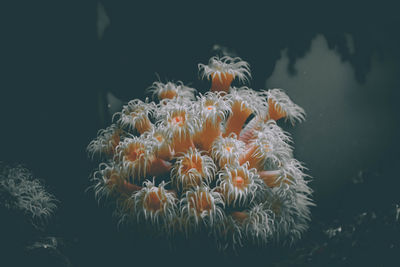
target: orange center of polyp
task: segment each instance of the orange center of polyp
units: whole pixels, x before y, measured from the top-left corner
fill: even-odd
[[[161,142],[159,143],[163,142],[164,138],[160,135],[155,135],[155,139],[159,142]]]
[[[139,146],[135,146],[135,144],[132,144],[127,148],[126,153],[126,159],[132,162],[136,161],[139,157],[145,153],[143,148],[142,148]]]
[[[160,199],[159,194],[156,193],[158,192],[153,191],[148,194],[144,204],[146,209],[150,210],[154,212],[161,209],[162,207],[162,203]]]
[[[182,116],[177,116],[173,117],[171,121],[172,123],[172,124],[180,126],[183,126],[184,122],[184,117]]]
[[[222,73],[219,75],[217,74],[213,75],[212,79],[212,83],[211,90],[212,92],[216,91],[220,91],[229,92],[229,89],[232,82],[234,78],[233,74],[227,73]]]
[[[234,186],[240,188],[242,188],[243,187],[245,182],[244,178],[241,177],[241,176],[237,176],[233,178],[233,182],[232,180]]]
[[[159,94],[159,98],[162,99],[172,99],[177,95],[176,91],[172,90],[167,90],[165,91],[164,91]]]

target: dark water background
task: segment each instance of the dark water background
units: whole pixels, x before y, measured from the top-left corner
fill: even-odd
[[[114,1],[83,1],[66,3],[45,3],[31,2],[2,5],[2,66],[0,104],[1,131],[0,161],[23,163],[47,184],[48,188],[60,201],[58,210],[45,235],[59,237],[61,253],[75,266],[130,266],[156,263],[175,264],[198,263],[225,263],[241,265],[250,263],[290,265],[289,259],[302,254],[293,261],[303,265],[395,266],[399,247],[399,222],[396,218],[400,181],[397,167],[400,163],[399,149],[400,117],[400,54],[399,15],[396,7],[378,2],[357,4],[249,4],[244,2],[220,4],[199,2],[130,4]],[[295,127],[280,124],[294,135],[296,158],[304,162],[314,180],[311,186],[314,190],[315,207],[310,232],[302,243],[290,249],[246,249],[238,256],[220,256],[204,241],[182,246],[171,252],[162,241],[156,241],[137,233],[132,236],[117,230],[108,210],[97,205],[91,192],[84,193],[89,184],[88,177],[95,165],[88,160],[85,149],[98,130],[108,125],[107,92],[124,101],[144,97],[144,91],[159,75],[162,80],[181,80],[205,92],[209,84],[198,80],[197,63],[207,63],[215,44],[227,47],[250,63],[253,78],[250,85],[253,89],[284,88],[293,100],[307,111],[307,121]],[[99,33],[97,23],[106,23],[109,18],[109,26]],[[15,252],[15,257],[31,259],[26,253]],[[329,238],[331,232],[340,228],[339,235]]]

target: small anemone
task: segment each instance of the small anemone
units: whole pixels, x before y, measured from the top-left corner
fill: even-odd
[[[148,141],[143,138],[133,136],[125,139],[117,146],[116,151],[116,156],[115,158],[121,166],[123,172],[129,174],[133,181],[139,181],[146,177],[150,169],[150,165],[152,157],[150,150],[150,146]]]
[[[223,209],[224,203],[221,196],[218,192],[211,190],[208,186],[204,185],[202,186],[198,186],[191,190],[186,191],[180,202],[181,223],[183,228],[187,235],[192,232],[199,230],[203,227],[213,230],[213,228],[217,229],[219,225],[224,222],[225,214]]]
[[[259,130],[253,131],[253,137],[248,143],[246,152],[241,156],[240,160],[240,164],[249,163],[251,168],[255,168],[260,171],[265,170],[276,169],[281,167],[284,161],[292,157],[292,148],[289,144],[290,138],[283,134],[283,132],[278,127],[274,127],[275,123],[266,123],[268,124],[261,125]]]
[[[204,95],[201,95],[198,100],[194,106],[195,113],[199,115],[200,123],[199,128],[197,133],[194,137],[194,141],[202,150],[209,151],[214,140],[220,136],[222,131],[222,123],[230,112],[230,107],[229,103],[223,95],[219,92],[208,92]]]
[[[137,217],[138,222],[144,221],[148,222],[162,230],[169,232],[173,226],[172,224],[177,216],[177,198],[173,192],[168,192],[165,188],[166,183],[163,181],[156,187],[154,183],[148,180],[143,183],[143,188],[132,196],[134,199],[135,206],[135,210]]]
[[[237,139],[235,134],[232,134],[228,137],[223,137],[221,136],[214,141],[211,152],[212,157],[221,169],[227,164],[234,164],[238,162],[240,155],[244,151],[245,145],[242,141],[238,140]]]
[[[186,99],[193,100],[196,98],[194,96],[196,91],[195,89],[184,85],[183,82],[179,81],[177,83],[169,82],[165,83],[159,82],[154,82],[148,91],[153,94],[153,98],[157,97],[159,99],[157,100],[174,99],[182,98]]]
[[[217,189],[223,197],[226,205],[234,207],[243,206],[252,202],[258,193],[263,190],[263,182],[262,182],[254,169],[249,170],[246,164],[242,166],[236,165],[231,165],[227,164],[224,168],[221,169],[218,175],[217,185]]]
[[[194,187],[202,185],[203,183],[208,184],[215,178],[216,167],[213,161],[210,157],[206,155],[202,155],[197,149],[190,148],[186,153],[181,156],[176,158],[176,161],[171,171],[171,179],[173,183],[178,188],[182,190],[187,190]]]
[[[209,61],[208,65],[198,64],[199,71],[202,78],[207,77],[209,80],[211,76],[212,82],[211,91],[221,91],[228,92],[232,82],[236,77],[241,82],[246,82],[251,76],[249,66],[249,64],[238,57],[232,58],[228,56],[221,57],[223,58],[216,57],[212,57]]]
[[[198,120],[195,115],[191,106],[178,105],[178,104],[169,102],[163,109],[163,112],[160,112],[159,116],[158,125],[165,129],[166,138],[170,140],[171,146],[175,153],[185,152],[190,147],[194,147],[193,140],[193,136],[197,133],[198,129]]]
[[[231,112],[226,123],[224,136],[228,136],[229,134],[234,133],[239,137],[245,123],[251,114],[258,115],[264,111],[268,105],[266,101],[255,91],[246,87],[239,88],[231,88],[231,93],[226,97],[231,104]]]
[[[117,123],[122,127],[126,127],[131,130],[135,129],[141,134],[152,129],[153,125],[149,118],[154,112],[156,108],[156,104],[153,102],[148,103],[148,99],[144,102],[138,99],[130,101],[127,105],[124,105],[122,111],[119,113],[114,114],[113,118],[119,117]]]
[[[304,109],[294,103],[287,95],[283,90],[279,89],[269,89],[271,90],[261,92],[260,95],[267,97],[269,106],[269,112],[267,118],[272,119],[276,121],[282,118],[290,121],[293,126],[296,121],[300,122],[305,120],[305,113]]]
[[[124,134],[123,130],[120,129],[118,125],[113,124],[105,129],[99,130],[97,134],[97,138],[91,141],[88,146],[87,149],[88,154],[93,158],[95,155],[111,157],[115,154],[115,150],[118,145]]]

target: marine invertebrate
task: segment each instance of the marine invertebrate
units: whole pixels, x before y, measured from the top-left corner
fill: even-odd
[[[9,166],[1,162],[0,163],[0,207],[10,211],[23,214],[35,228],[39,228],[43,227],[53,214],[57,207],[56,202],[56,198],[51,194],[46,191],[42,183],[37,179],[35,179],[30,171],[21,165]]]
[[[190,149],[184,154],[176,159],[176,161],[171,171],[171,179],[172,181],[178,189],[187,190],[193,187],[199,186],[203,184],[209,184],[215,177],[215,171],[216,167],[212,159],[206,155],[202,155],[197,149],[188,148]]]
[[[167,99],[182,98],[186,98],[192,100],[194,100],[195,93],[195,89],[184,85],[183,82],[179,81],[177,83],[169,82],[165,83],[159,82],[154,82],[152,86],[149,88],[149,92],[153,93],[153,98],[157,97],[159,101],[160,100]]]
[[[265,245],[272,240],[291,242],[297,240],[306,229],[310,216],[309,208],[312,204],[310,198],[312,191],[308,186],[308,178],[301,163],[293,158],[293,144],[289,134],[281,129],[275,121],[285,118],[291,122],[304,120],[304,110],[292,102],[282,90],[257,91],[247,87],[231,87],[231,83],[236,77],[240,83],[250,78],[249,64],[239,58],[212,57],[208,65],[199,64],[200,75],[212,79],[211,92],[194,96],[196,90],[185,86],[180,82],[154,82],[148,91],[153,94],[155,102],[132,100],[114,118],[115,124],[105,130],[100,131],[98,137],[88,145],[89,156],[99,155],[103,161],[93,177],[97,199],[105,197],[115,203],[115,215],[124,223],[135,223],[135,227],[151,228],[170,237],[175,234],[182,234],[188,238],[194,233],[204,233],[215,240],[220,248],[237,248],[249,243]]]
[[[200,63],[198,66],[202,77],[206,77],[209,79],[211,76],[212,82],[211,91],[223,91],[228,92],[231,84],[233,80],[237,77],[241,83],[242,82],[247,81],[250,76],[249,64],[238,57],[232,58],[228,56],[221,57],[223,58],[216,57],[212,57],[209,61],[208,66]]]

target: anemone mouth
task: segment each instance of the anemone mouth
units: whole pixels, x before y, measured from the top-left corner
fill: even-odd
[[[185,124],[186,118],[185,119],[185,114],[181,114],[183,115],[177,115],[171,118],[170,123],[175,126],[181,127]]]
[[[233,186],[241,190],[244,190],[248,184],[248,177],[247,179],[239,175],[234,176],[233,174],[232,177],[232,182]]]
[[[243,152],[244,147],[244,143],[236,139],[236,135],[234,133],[228,137],[221,137],[216,140],[213,144],[212,151],[211,149],[211,154],[213,158],[218,164],[221,169],[227,164],[235,165],[239,162],[240,153]]]
[[[187,121],[187,114],[185,110],[175,110],[177,111],[173,111],[171,115],[170,115],[168,119],[169,125],[175,128],[176,127],[180,128],[185,126]]]
[[[245,172],[243,168],[235,168],[237,169],[233,169],[229,170],[229,175],[232,185],[239,190],[243,191],[244,190],[247,188],[251,181],[250,180],[249,174],[246,172]]]
[[[165,139],[162,134],[156,133],[155,135],[154,133],[154,138],[160,143],[164,142]]]
[[[134,162],[144,157],[145,155],[145,146],[139,143],[130,143],[124,151],[126,161]]]

